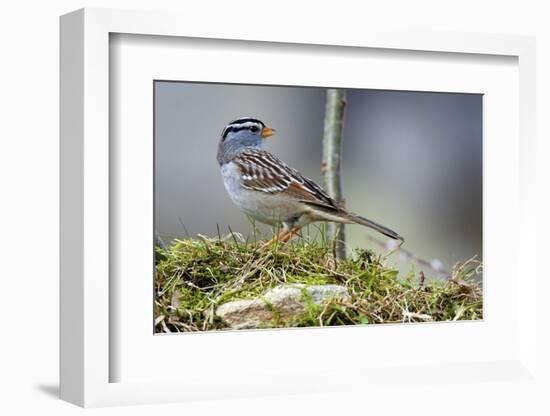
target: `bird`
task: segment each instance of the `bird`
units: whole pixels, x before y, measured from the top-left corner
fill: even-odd
[[[263,148],[265,140],[274,135],[276,130],[268,126],[258,119],[250,117],[243,117],[232,121],[223,128],[218,146],[217,159],[225,188],[231,200],[245,213],[257,221],[271,225],[281,225],[280,232],[266,243],[270,245],[277,241],[285,243],[298,233],[303,226],[319,221],[349,224],[359,224],[370,228],[392,239],[404,242],[404,238],[394,231],[380,224],[348,211],[325,192],[322,187]]]

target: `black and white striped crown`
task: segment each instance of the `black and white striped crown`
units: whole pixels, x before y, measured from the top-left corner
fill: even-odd
[[[243,130],[252,129],[256,128],[256,131],[262,130],[266,126],[263,122],[257,119],[249,117],[244,117],[235,120],[231,122],[226,126],[222,132],[222,139],[225,139],[230,132],[237,132]]]

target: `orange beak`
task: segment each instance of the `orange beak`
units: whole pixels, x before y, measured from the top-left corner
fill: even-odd
[[[276,130],[269,127],[264,127],[262,131],[262,137],[266,138],[271,136],[274,135]]]

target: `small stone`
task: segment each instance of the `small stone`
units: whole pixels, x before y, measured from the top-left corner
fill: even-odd
[[[275,319],[287,322],[297,318],[306,308],[303,291],[305,290],[313,303],[322,305],[333,299],[347,301],[351,299],[345,287],[337,285],[317,285],[307,286],[303,284],[291,284],[278,286],[270,290],[258,299],[250,300],[239,300],[226,303],[217,308],[216,315],[221,318],[233,329],[249,329],[270,326]]]

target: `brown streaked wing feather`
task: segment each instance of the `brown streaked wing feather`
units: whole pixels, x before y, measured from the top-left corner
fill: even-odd
[[[340,211],[340,209],[334,200],[316,183],[271,154],[265,151],[253,149],[245,151],[236,156],[233,161],[240,167],[242,186],[249,189],[274,194],[283,192],[292,197],[305,203],[324,208],[331,211]]]
[[[339,212],[341,211],[335,202],[322,191],[322,193],[312,192],[299,183],[293,182],[284,193],[291,195],[294,198],[308,205],[330,212]]]
[[[261,155],[256,151],[244,151],[232,160],[239,167],[241,174],[241,183],[244,188],[269,193],[278,193],[287,189],[292,182],[292,180],[289,176],[277,171],[276,169],[270,168],[269,164],[261,159]]]

